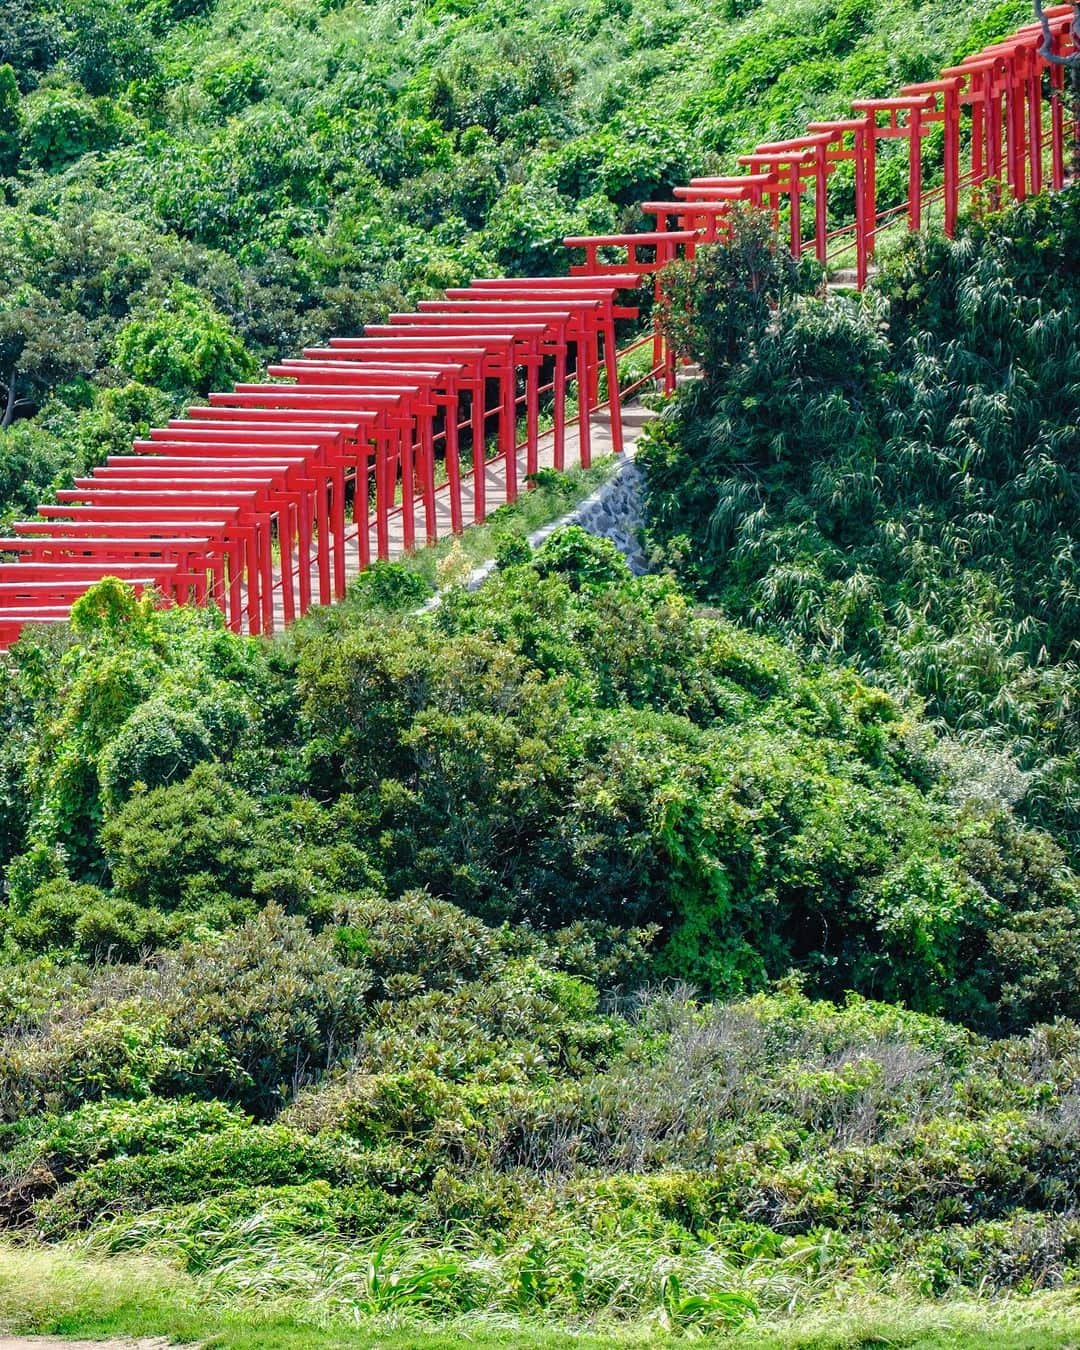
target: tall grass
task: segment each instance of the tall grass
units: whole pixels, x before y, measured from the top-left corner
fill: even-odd
[[[125,1257],[104,1261],[71,1249],[43,1250],[0,1245],[0,1334],[48,1334],[97,1338],[166,1335],[174,1344],[195,1342],[225,1350],[342,1350],[378,1346],[380,1350],[450,1350],[459,1346],[576,1347],[593,1350],[616,1346],[670,1344],[686,1340],[738,1350],[851,1349],[855,1347],[920,1347],[930,1350],[1065,1350],[1080,1345],[1080,1307],[1076,1293],[1063,1291],[999,1300],[970,1299],[914,1302],[878,1293],[849,1293],[843,1304],[828,1298],[795,1318],[767,1313],[748,1321],[749,1301],[734,1292],[691,1293],[677,1275],[667,1274],[655,1316],[616,1326],[596,1318],[551,1330],[532,1312],[480,1312],[446,1318],[416,1306],[397,1306],[374,1315],[348,1309],[329,1317],[323,1307],[316,1316],[304,1291],[269,1301],[226,1294],[161,1262]],[[704,1329],[699,1314],[708,1311],[715,1329]],[[390,1245],[400,1255],[401,1236]]]
[[[900,1320],[897,1310],[914,1301],[901,1273],[870,1274],[842,1233],[825,1229],[758,1250],[726,1245],[720,1236],[692,1244],[644,1230],[597,1235],[568,1220],[506,1240],[478,1237],[464,1228],[439,1243],[402,1229],[365,1242],[289,1231],[270,1207],[240,1219],[214,1215],[213,1207],[195,1206],[185,1216],[174,1210],[153,1212],[100,1227],[84,1240],[80,1250],[96,1260],[148,1249],[195,1281],[201,1295],[215,1307],[269,1310],[282,1317],[302,1318],[322,1328],[364,1324],[374,1318],[508,1325],[530,1324],[701,1336],[739,1331],[775,1335],[789,1338],[804,1321],[824,1328],[837,1320],[853,1327],[869,1316]],[[923,1320],[961,1326],[977,1319],[1019,1326],[1037,1318],[1045,1300],[962,1297],[930,1306]],[[1066,1298],[1050,1301],[1056,1320],[1080,1335],[1080,1308]]]

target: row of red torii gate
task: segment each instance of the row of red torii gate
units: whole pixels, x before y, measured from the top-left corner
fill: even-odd
[[[0,543],[11,560],[0,564],[0,648],[11,644],[26,624],[63,622],[75,601],[96,581],[112,575],[171,603],[216,604],[233,630],[267,634],[311,608],[340,598],[355,571],[485,518],[494,500],[513,501],[539,465],[542,441],[552,465],[589,464],[599,425],[617,455],[623,451],[621,404],[640,384],[658,379],[673,389],[675,361],[656,332],[618,349],[619,334],[634,328],[643,286],[658,292],[663,266],[723,237],[738,204],[768,210],[786,225],[794,254],[811,247],[823,264],[851,254],[855,284],[866,282],[877,236],[893,223],[918,231],[933,210],[952,234],[965,193],[994,202],[1064,186],[1070,142],[1078,134],[1065,106],[1063,66],[1044,55],[1069,56],[1079,48],[1071,4],[1048,9],[1044,18],[944,71],[938,80],[906,86],[894,97],[856,100],[850,118],[812,123],[802,137],[761,145],[740,159],[739,175],[699,178],[642,208],[650,227],[638,233],[566,239],[574,260],[567,276],[477,280],[379,324],[269,368],[269,379],[216,394],[79,480]],[[883,208],[877,199],[878,142],[895,139],[906,143],[909,188],[904,202]],[[641,347],[653,361],[645,378],[620,389],[619,358]],[[849,166],[836,179],[855,218],[834,228],[829,182],[841,165]],[[924,141],[938,124],[934,188],[924,188]]]

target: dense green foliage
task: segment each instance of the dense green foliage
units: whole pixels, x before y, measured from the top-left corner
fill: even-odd
[[[917,695],[952,734],[941,748],[974,790],[997,792],[1022,805],[1023,815],[1052,829],[1074,854],[1080,840],[1077,637],[1080,632],[1080,561],[1076,524],[1080,510],[1080,273],[1080,195],[1074,189],[969,226],[955,245],[935,236],[910,240],[884,265],[868,298],[803,296],[776,274],[776,315],[729,353],[707,345],[714,325],[682,320],[683,344],[705,356],[709,378],[683,395],[646,450],[652,535],[692,587],[736,618],[778,635],[813,656],[850,662],[892,691]],[[682,296],[727,294],[733,263],[717,258],[680,282]]]
[[[809,117],[842,111],[851,96],[890,92],[905,80],[922,79],[1028,16],[1024,0],[1005,0],[987,10],[935,0],[892,0],[872,7],[848,1],[542,0],[343,2],[322,0],[5,0],[0,6],[0,516],[24,514],[40,497],[127,443],[181,400],[313,341],[349,331],[414,297],[482,274],[565,269],[564,234],[636,222],[636,203],[754,144],[800,128]],[[883,195],[899,183],[887,154],[880,173]]]
[[[226,632],[213,616],[151,609],[106,582],[76,607],[77,641],[56,660],[55,636],[25,639],[9,669],[6,785],[8,945],[22,953],[132,956],[247,919],[271,903],[317,926],[353,928],[352,909],[373,894],[401,895],[419,886],[483,919],[565,932],[620,961],[634,948],[655,950],[656,967],[713,994],[735,994],[799,966],[818,991],[838,996],[850,988],[903,999],[991,1031],[1078,1009],[1073,974],[1080,964],[1076,885],[1051,839],[1020,824],[1003,794],[981,793],[923,725],[850,672],[809,671],[776,644],[694,611],[670,580],[630,578],[613,546],[572,530],[557,533],[532,562],[507,567],[479,594],[451,593],[433,618],[381,616],[372,604],[414,605],[424,589],[417,576],[384,566],[363,577],[349,606],[269,649]]]
[[[107,580],[76,605],[70,628],[28,632],[0,665],[0,1320],[21,1278],[23,1327],[72,1331],[106,1323],[24,1313],[41,1295],[27,1251],[166,1260],[137,1289],[166,1310],[115,1326],[246,1346],[297,1343],[417,1318],[470,1338],[486,1326],[633,1333],[751,1338],[872,1302],[966,1307],[967,1326],[1076,1283],[1080,1264],[1080,900],[1076,790],[1077,202],[1075,194],[900,249],[867,299],[815,296],[818,279],[751,229],[677,279],[667,320],[706,376],[676,400],[645,451],[657,574],[634,580],[614,548],[571,528],[530,556],[520,533],[574,499],[582,485],[548,479],[518,509],[440,557],[372,569],[274,643],[233,636],[214,612],[159,611]],[[0,514],[16,515],[195,394],[250,374],[264,360],[475,273],[562,268],[564,232],[633,222],[633,203],[756,142],[935,70],[1027,18],[1025,3],[958,7],[939,0],[482,1],[0,0]],[[484,588],[416,614],[431,589],[493,550],[500,567]],[[1010,1345],[1059,1344],[1076,1311],[1062,1301],[1055,1331]],[[913,1343],[878,1323],[841,1343]],[[878,183],[887,198],[901,164],[885,150]],[[113,1297],[93,1264],[98,1315]]]
[[[991,1045],[942,1022],[856,999],[840,1010],[791,992],[708,1010],[678,994],[654,996],[617,1014],[598,1012],[591,986],[554,968],[550,954],[522,955],[520,937],[491,935],[450,908],[415,902],[368,915],[365,951],[288,937],[303,926],[267,912],[223,947],[191,949],[151,972],[126,969],[68,978],[59,1021],[31,1011],[33,1001],[57,996],[57,972],[27,971],[19,991],[26,1001],[5,1069],[5,1111],[34,1075],[55,1085],[43,1105],[5,1128],[4,1219],[48,1238],[79,1236],[101,1254],[152,1250],[202,1277],[219,1300],[289,1299],[322,1316],[403,1312],[438,1318],[469,1311],[542,1319],[650,1319],[657,1327],[715,1329],[820,1306],[839,1288],[919,1296],[1045,1288],[1069,1279],[1076,1266],[1075,1026],[1047,1029]],[[293,1023],[285,1008],[317,970],[340,1016],[340,1064],[268,1123],[209,1095],[245,1081],[258,1050],[234,1038],[227,1055],[209,1048],[242,1006],[253,1028],[271,1027],[284,1052]],[[245,992],[226,1008],[216,977],[227,961],[243,989],[260,987],[259,1015]],[[316,1066],[300,1056],[277,1066],[301,1082]],[[241,945],[258,961],[257,981],[238,959]],[[183,998],[184,1019],[167,1014]]]
[[[433,614],[409,615],[425,585],[398,565],[372,569],[341,608],[318,614],[273,646],[229,634],[212,615],[153,610],[106,582],[76,608],[73,635],[26,636],[8,666],[5,791],[8,854],[0,1068],[0,1217],[15,1231],[170,1257],[227,1301],[275,1295],[320,1316],[485,1314],[715,1331],[820,1306],[838,1288],[923,1296],[1040,1288],[1067,1280],[1076,1263],[1075,1025],[1028,1026],[1078,1009],[1077,886],[1051,839],[1021,823],[1006,800],[970,791],[926,725],[849,671],[809,668],[775,642],[694,609],[670,578],[632,579],[612,546],[570,529],[472,595],[452,590]],[[664,976],[737,1001],[705,1004]],[[797,968],[777,992],[750,994]]]

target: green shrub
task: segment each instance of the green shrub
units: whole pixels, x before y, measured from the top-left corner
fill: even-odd
[[[58,879],[42,886],[34,894],[24,913],[9,913],[8,934],[23,952],[71,953],[88,960],[133,961],[160,944],[172,932],[164,914],[106,894],[97,887]]]
[[[14,174],[18,166],[20,150],[21,115],[19,105],[19,93],[14,70],[9,64],[0,65],[0,177]]]
[[[885,263],[869,297],[782,298],[770,323],[721,304],[725,292],[706,267],[737,279],[749,275],[741,244],[684,273],[670,320],[697,356],[712,342],[725,350],[705,360],[719,375],[680,396],[674,415],[656,422],[641,455],[647,472],[649,531],[688,585],[735,617],[781,636],[818,659],[859,664],[888,686],[922,699],[930,716],[942,719],[975,755],[1006,754],[1026,780],[1014,801],[1029,821],[1048,827],[1074,851],[1076,721],[1067,714],[1075,684],[1075,529],[1066,503],[1074,492],[1076,325],[1080,296],[1065,258],[1076,247],[1079,197],[1067,191],[970,225],[954,243],[933,234],[911,238]]]
[[[258,802],[229,784],[217,766],[200,764],[184,781],[134,796],[105,828],[102,835],[113,879],[121,894],[141,904],[171,909],[183,904],[199,905],[205,897],[219,895],[238,899],[249,893],[257,862],[253,854],[260,814]]]
[[[347,599],[350,605],[360,610],[394,613],[419,607],[431,595],[431,590],[417,573],[400,564],[378,561],[356,576],[349,584]]]
[[[578,526],[565,526],[554,532],[545,543],[537,557],[536,570],[542,576],[554,574],[566,578],[572,589],[577,590],[584,586],[610,584],[624,579],[628,571],[625,561],[614,544],[609,540],[589,534]]]
[[[257,101],[266,95],[269,71],[264,61],[256,57],[246,56],[226,61],[210,69],[203,78],[203,87],[225,115],[232,115],[241,111],[246,105]]]
[[[187,1047],[204,1041],[223,1044],[237,1070],[223,1092],[261,1115],[275,1109],[290,1091],[320,1073],[347,1049],[367,1019],[366,993],[371,981],[365,971],[341,965],[328,935],[313,936],[303,921],[286,916],[270,905],[261,914],[214,941],[185,944],[163,964],[161,1002],[185,1018],[178,1040]]]
[[[192,1140],[247,1123],[239,1113],[221,1103],[180,1100],[156,1100],[151,1098],[136,1102],[106,1100],[83,1106],[62,1116],[48,1116],[23,1123],[18,1145],[4,1160],[9,1175],[23,1168],[46,1166],[57,1185],[92,1165],[113,1158],[126,1158],[174,1151]]]
[[[208,394],[211,390],[229,388],[235,381],[254,377],[259,366],[225,316],[216,311],[206,296],[188,285],[178,283],[143,314],[133,318],[117,332],[114,356],[119,367],[134,380],[180,395],[188,393]]]
[[[122,1211],[135,1214],[147,1208],[190,1203],[221,1192],[271,1186],[290,1186],[323,1179],[340,1184],[353,1180],[358,1162],[346,1149],[296,1134],[280,1126],[240,1126],[204,1135],[169,1152],[144,1153],[134,1157],[118,1157],[96,1162],[37,1208],[37,1219],[46,1235],[56,1238],[89,1225],[97,1216]]]
[[[333,935],[340,955],[360,962],[376,981],[381,992],[388,993],[403,979],[410,978],[418,988],[442,988],[479,977],[496,966],[503,946],[497,933],[452,905],[434,899],[429,895],[420,891],[408,893],[396,901],[372,898],[350,902],[345,914],[347,921]]]
[[[79,86],[60,83],[44,86],[26,100],[21,119],[21,136],[22,154],[26,161],[48,171],[55,171],[90,151],[104,149],[114,135],[115,118],[112,108],[105,101],[93,100]]]

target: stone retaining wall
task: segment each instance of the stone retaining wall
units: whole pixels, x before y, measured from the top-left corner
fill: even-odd
[[[610,539],[627,559],[632,572],[636,575],[643,575],[649,568],[638,537],[642,523],[643,473],[629,454],[619,462],[613,475],[567,515],[530,535],[529,543],[536,550],[556,529],[569,525],[577,525],[591,534]]]
[[[609,478],[565,516],[546,525],[527,537],[530,548],[538,549],[556,529],[570,525],[577,525],[594,535],[610,539],[626,558],[634,575],[641,575],[648,571],[648,564],[637,536],[642,523],[643,471],[634,463],[633,450],[629,448]],[[497,567],[496,561],[491,559],[471,571],[463,583],[466,590],[475,591],[490,577]],[[433,611],[441,602],[441,593],[437,593],[414,612],[421,613]]]

